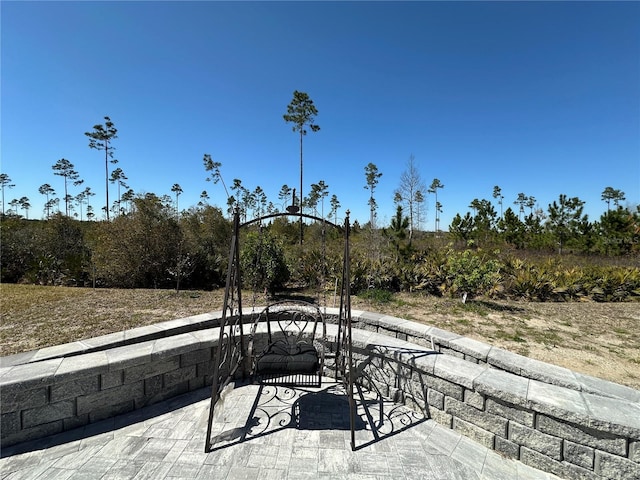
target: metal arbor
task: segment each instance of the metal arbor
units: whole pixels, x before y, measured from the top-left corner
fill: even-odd
[[[258,223],[271,218],[294,215],[300,217],[322,222],[340,230],[344,236],[344,248],[338,328],[336,343],[336,375],[343,384],[349,398],[351,440],[351,448],[355,450],[355,421],[354,378],[351,337],[350,257],[350,249],[349,242],[350,234],[349,211],[347,211],[343,227],[319,217],[295,212],[279,213],[263,216],[241,224],[238,208],[234,213],[234,224],[229,257],[223,306],[219,329],[218,347],[215,354],[207,434],[205,442],[205,452],[211,451],[213,445],[211,437],[215,408],[224,389],[238,376],[239,370],[245,375],[250,360],[247,355],[247,336],[245,332],[244,324],[251,320],[251,315],[245,315],[242,306],[241,283],[241,270],[239,248],[239,233],[241,228],[254,223]]]

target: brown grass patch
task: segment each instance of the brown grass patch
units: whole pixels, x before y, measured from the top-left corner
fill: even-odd
[[[639,303],[597,303],[593,302],[541,303],[477,300],[463,305],[459,300],[408,294],[396,294],[389,302],[379,303],[352,297],[353,308],[380,312],[435,326],[491,344],[517,353],[640,389],[640,307]],[[0,326],[0,352],[3,356],[83,339],[221,309],[223,290],[210,292],[133,289],[129,290],[76,288],[5,284],[0,286],[2,300]],[[253,302],[252,293],[246,293],[243,298],[245,307],[250,309]],[[255,301],[262,306],[266,301],[261,297]]]

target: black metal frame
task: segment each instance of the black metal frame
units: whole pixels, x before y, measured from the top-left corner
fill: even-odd
[[[327,341],[325,317],[318,306],[307,302],[286,300],[271,304],[262,310],[254,322],[250,331],[247,354],[251,365],[249,375],[261,384],[270,385],[316,387],[321,387],[324,370],[325,354],[328,348]],[[302,371],[290,371],[274,373],[265,373],[260,371],[259,362],[267,349],[258,352],[256,348],[256,332],[261,324],[265,325],[267,331],[266,348],[281,341],[291,345],[305,344],[313,346],[318,356],[318,369],[313,373]]]
[[[351,436],[351,448],[355,451],[355,423],[356,407],[354,397],[354,375],[351,339],[350,263],[349,237],[350,233],[349,214],[347,210],[343,227],[322,218],[300,213],[280,213],[263,216],[241,224],[238,209],[234,210],[234,225],[228,264],[227,277],[222,313],[220,322],[218,347],[215,355],[210,406],[205,451],[210,452],[213,446],[211,437],[215,407],[223,390],[238,376],[238,369],[242,366],[243,375],[252,370],[251,357],[247,352],[243,327],[245,318],[242,309],[239,245],[239,232],[241,227],[261,222],[267,219],[285,216],[293,216],[315,220],[328,224],[342,231],[344,235],[344,251],[341,292],[336,350],[336,376],[342,381],[349,397]],[[280,385],[290,385],[285,378],[285,383],[276,383]],[[322,375],[322,367],[318,374]],[[324,329],[324,316],[322,322]]]

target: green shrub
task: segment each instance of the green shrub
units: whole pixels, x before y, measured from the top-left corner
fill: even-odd
[[[372,288],[362,292],[357,295],[363,299],[369,300],[376,303],[390,303],[393,299],[393,292],[377,288]]]
[[[244,240],[240,250],[240,260],[243,277],[242,281],[244,286],[255,291],[260,291],[266,289],[271,295],[281,290],[290,277],[290,273],[286,262],[283,247],[267,230],[260,233],[250,232]]]
[[[463,304],[468,297],[472,298],[477,295],[485,293],[494,288],[500,282],[500,275],[501,265],[499,261],[495,259],[487,258],[480,252],[473,252],[469,249],[462,252],[450,251],[447,256],[446,268],[447,270],[447,279],[450,291],[452,295],[462,295]]]

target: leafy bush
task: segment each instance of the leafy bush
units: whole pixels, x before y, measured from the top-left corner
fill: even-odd
[[[372,288],[359,293],[358,295],[360,298],[365,299],[372,301],[376,303],[390,303],[393,299],[393,293],[387,290],[376,288]]]
[[[501,265],[498,260],[486,258],[480,253],[475,253],[470,250],[466,250],[462,252],[449,251],[446,264],[447,274],[447,281],[452,295],[461,294],[464,302],[467,298],[488,292],[492,288],[500,281],[500,273]]]
[[[244,286],[255,291],[266,289],[272,295],[282,288],[289,279],[290,273],[285,258],[283,247],[267,230],[259,233],[250,232],[242,243],[240,255],[240,260],[243,277],[242,281]]]

